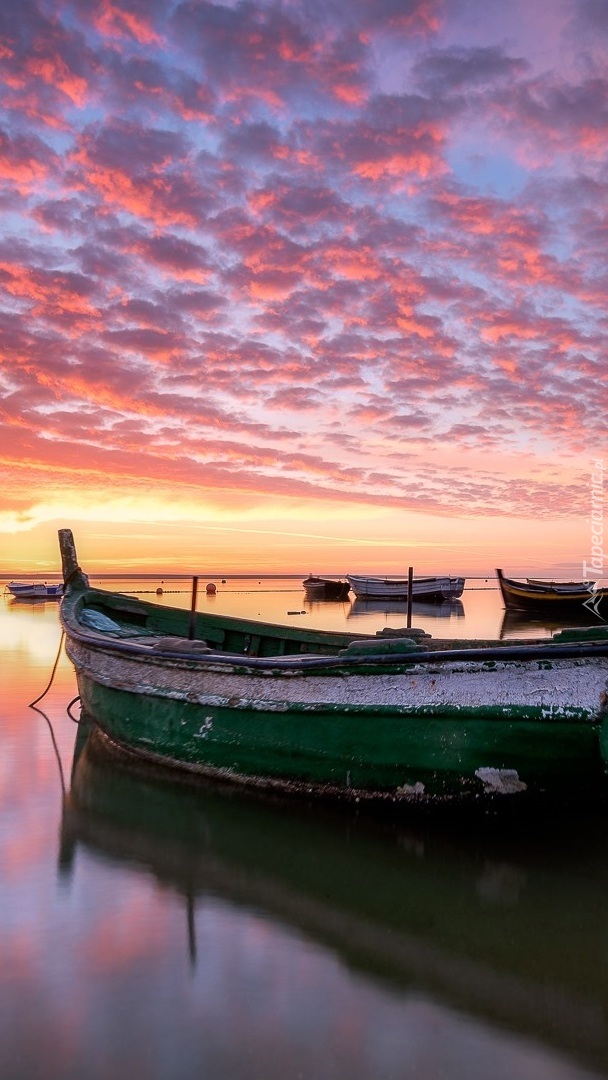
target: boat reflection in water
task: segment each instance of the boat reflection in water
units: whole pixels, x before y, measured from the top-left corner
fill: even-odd
[[[440,824],[422,819],[407,824],[363,817],[303,803],[287,803],[205,783],[181,783],[116,754],[98,733],[89,734],[83,725],[63,814],[60,865],[67,876],[80,849],[148,875],[183,897],[192,963],[196,964],[196,904],[210,897],[251,908],[332,951],[357,974],[458,1010],[485,1027],[535,1040],[538,1045],[603,1073],[608,1057],[608,970],[606,948],[608,881],[608,820],[572,818],[560,822],[503,820],[495,817]]]
[[[607,625],[605,620],[596,618],[590,611],[581,607],[581,612],[575,611],[559,618],[555,613],[542,614],[511,610],[504,610],[499,638],[503,640],[514,637],[527,637],[536,638],[543,634],[554,634],[566,628],[585,627],[595,627]]]
[[[407,615],[408,605],[406,600],[397,600],[378,598],[358,598],[353,599],[347,618],[374,613],[390,615]],[[422,616],[446,618],[456,617],[457,618],[464,617],[464,608],[462,600],[454,598],[436,602],[412,600],[411,610],[413,616]]]

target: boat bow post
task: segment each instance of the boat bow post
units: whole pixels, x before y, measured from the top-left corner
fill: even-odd
[[[59,529],[58,533],[60,550],[62,562],[62,571],[65,588],[74,587],[79,589],[87,588],[89,584],[89,580],[87,576],[81,569],[78,562],[73,534],[70,529]]]

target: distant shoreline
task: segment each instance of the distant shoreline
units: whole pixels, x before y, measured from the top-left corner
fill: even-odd
[[[307,572],[285,574],[271,573],[235,573],[199,571],[196,575],[191,573],[165,574],[161,572],[135,573],[88,573],[89,581],[128,580],[155,580],[166,581],[187,580],[191,581],[193,576],[220,581],[248,580],[252,579],[263,580],[289,580],[294,579],[301,580],[307,576]],[[41,581],[61,581],[61,574],[54,572],[47,573],[26,571],[8,573],[0,572],[0,584],[10,581],[24,580]],[[466,581],[480,581],[493,580],[494,575],[466,575]],[[328,573],[321,576],[339,579],[346,575]],[[396,578],[400,575],[386,575],[390,578]]]

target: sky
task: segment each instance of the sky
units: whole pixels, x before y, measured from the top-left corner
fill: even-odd
[[[93,570],[306,572],[457,573],[529,572],[579,576],[591,549],[592,476],[605,467],[608,292],[608,3],[604,0],[182,0],[2,0],[0,7],[0,329],[0,465],[0,572],[58,568],[57,528],[72,527],[82,565]]]

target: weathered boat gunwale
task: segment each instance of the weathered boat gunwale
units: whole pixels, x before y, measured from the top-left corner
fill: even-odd
[[[283,700],[232,698],[223,695],[205,694],[193,694],[187,699],[189,703],[216,708],[246,708],[252,712],[288,712],[301,717],[309,716],[313,708],[317,716],[325,715],[330,718],[337,712],[344,712],[343,707],[325,702],[303,702]],[[590,717],[586,709],[569,706],[488,705],[483,707],[482,718],[484,723],[503,720],[543,723],[569,724],[573,722],[592,725],[596,723],[597,717]],[[402,719],[414,718],[444,720],[448,711],[445,705],[432,704],[422,705],[386,705],[354,704],[348,706],[348,716],[353,719],[395,718]],[[480,710],[478,706],[451,705],[451,710],[460,722],[474,722],[480,720]],[[120,685],[96,674],[96,683],[110,689],[117,688],[125,693],[136,693],[137,689]],[[181,695],[173,691],[172,698],[177,701],[186,699]],[[150,691],[143,683],[139,692]]]
[[[278,670],[300,672],[311,670],[320,673],[325,670],[334,673],[338,669],[345,672],[362,667],[372,671],[380,665],[392,668],[459,662],[489,662],[515,660],[532,660],[545,661],[608,656],[608,640],[545,643],[543,639],[531,644],[513,644],[507,641],[497,642],[492,646],[451,647],[451,641],[440,649],[419,648],[411,652],[388,653],[381,650],[388,640],[378,638],[378,652],[365,655],[328,655],[300,654],[271,657],[250,656],[217,651],[206,652],[196,655],[189,651],[168,650],[144,643],[112,638],[105,634],[79,629],[71,615],[68,597],[62,601],[62,620],[71,637],[84,644],[112,652],[137,655],[151,663],[156,660],[185,662],[195,668],[212,665],[226,666],[248,670]],[[374,640],[360,634],[361,641],[370,642]]]
[[[313,655],[317,652],[336,653],[354,641],[368,640],[367,635],[355,632],[327,631],[304,628],[293,628],[288,625],[265,623],[223,615],[195,613],[195,638],[188,639],[190,612],[186,609],[175,609],[99,589],[88,588],[77,592],[68,590],[61,609],[63,619],[70,622],[70,631],[86,640],[104,642],[113,640],[109,635],[89,629],[83,629],[78,622],[79,612],[86,606],[132,625],[133,634],[136,638],[138,627],[149,636],[150,643],[164,635],[179,633],[192,648],[198,640],[201,646],[209,645],[218,656],[228,651],[218,647],[218,642],[230,641],[231,637],[260,639],[264,642],[276,642],[288,648],[303,650],[284,654],[295,657]],[[143,642],[131,643],[115,638],[114,645],[129,645],[131,649],[145,647]],[[175,651],[166,654],[157,649],[154,655],[175,655]],[[246,655],[234,652],[231,656]],[[257,659],[255,654],[248,659]]]

